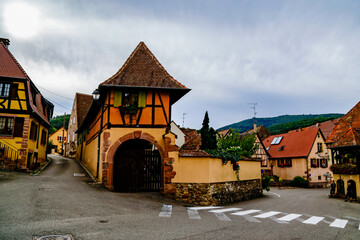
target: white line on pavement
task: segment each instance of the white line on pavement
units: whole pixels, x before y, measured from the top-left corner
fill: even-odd
[[[239,212],[231,213],[231,215],[235,215],[240,216],[246,215],[258,212],[261,210],[257,210],[253,209],[251,210],[241,211]]]
[[[276,220],[281,221],[291,221],[301,216],[301,214],[289,214],[285,216],[278,219]]]
[[[161,212],[159,213],[159,217],[171,217],[172,211],[172,205],[167,205],[163,204]]]
[[[195,210],[206,210],[213,209],[222,208],[224,207],[213,206],[209,206],[207,207],[188,207],[188,209]]]
[[[325,218],[323,217],[313,216],[308,219],[302,222],[305,224],[317,225],[315,224],[317,224]]]
[[[280,212],[275,211],[272,211],[265,213],[257,215],[258,216],[253,216],[256,218],[266,218],[282,213]]]
[[[215,212],[215,216],[221,221],[231,221],[231,220],[228,216],[221,212]]]
[[[187,208],[187,212],[190,219],[195,219],[200,220],[201,218],[197,210],[191,209],[192,208]]]
[[[279,197],[280,199],[281,196],[279,194],[271,192],[266,192],[272,194],[273,194]]]
[[[222,209],[212,210],[208,212],[219,213],[228,212],[233,211],[237,211],[242,209],[240,208],[229,208],[225,209]]]
[[[343,228],[345,227],[348,221],[348,220],[337,219],[336,218],[334,222],[330,224],[330,227]]]

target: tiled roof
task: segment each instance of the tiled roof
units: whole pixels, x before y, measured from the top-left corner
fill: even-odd
[[[9,48],[5,46],[3,42],[0,42],[0,76],[4,77],[19,78],[27,79],[29,78],[25,71],[24,70],[17,61],[8,49]]]
[[[227,129],[223,130],[217,133],[220,135],[224,137],[225,136],[226,136],[230,129]]]
[[[320,123],[318,123],[314,125],[310,126],[310,128],[320,128],[326,140],[329,137],[333,129],[339,121],[341,119],[337,118],[339,119],[335,119]]]
[[[267,128],[262,125],[257,127],[256,128],[256,132],[261,140],[265,139],[266,137],[270,136],[270,132],[267,129]],[[252,134],[254,133],[254,129],[251,129],[249,130],[242,134]]]
[[[309,154],[314,142],[318,132],[320,128],[307,128],[303,129],[295,130],[285,134],[272,135],[263,140],[263,143],[266,149],[269,147],[268,152],[272,158],[277,158],[300,157],[307,157]],[[271,143],[275,137],[282,137],[280,143],[275,145],[271,145]]]
[[[360,136],[359,138],[360,132],[360,102],[358,102],[347,114],[340,118],[338,124],[334,128],[332,132],[326,142],[330,148],[335,147],[356,146],[360,146]]]
[[[161,88],[184,89],[188,89],[172,77],[159,62],[149,49],[147,47],[144,42],[140,42],[121,68],[119,69],[117,73],[107,80],[100,85],[128,86],[133,87],[146,87]]]
[[[93,100],[92,95],[84,94],[80,93],[76,93],[76,97],[75,95],[77,110],[76,108],[77,120],[78,126],[80,126],[84,120],[90,108],[91,104]]]
[[[197,151],[200,150],[201,142],[201,135],[197,133],[198,132],[194,129],[182,128],[181,129],[185,135],[185,142],[182,146],[181,149],[186,150],[193,150]]]

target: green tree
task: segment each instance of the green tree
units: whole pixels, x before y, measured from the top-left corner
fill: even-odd
[[[216,131],[212,128],[209,127],[209,119],[208,112],[206,111],[202,125],[202,128],[200,129],[201,137],[201,142],[202,142],[200,147],[202,150],[211,149],[209,150],[216,149],[217,145],[216,136]]]

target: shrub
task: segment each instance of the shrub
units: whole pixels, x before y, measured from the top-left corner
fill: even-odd
[[[267,190],[265,191],[269,191],[270,189],[270,183],[271,177],[269,176],[265,176],[267,177],[262,178],[262,188],[265,189]]]
[[[297,176],[290,182],[290,186],[297,187],[306,187],[304,188],[308,187],[308,180],[306,180],[302,177],[301,176]]]

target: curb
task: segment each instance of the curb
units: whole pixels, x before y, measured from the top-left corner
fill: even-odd
[[[38,169],[33,171],[33,172],[30,173],[30,176],[36,176],[40,174],[41,172],[42,171],[50,164],[52,160],[50,160],[52,159],[48,157],[47,159],[48,159],[47,163],[45,165]]]
[[[99,184],[101,184],[101,182],[97,180],[87,168],[79,161],[75,159],[72,159],[79,164],[90,177],[94,183]]]

